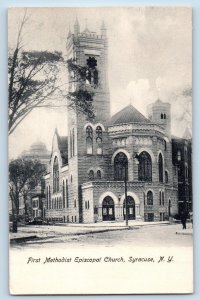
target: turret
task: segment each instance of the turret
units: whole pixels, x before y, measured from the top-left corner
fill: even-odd
[[[166,136],[168,136],[170,139],[171,133],[171,107],[170,103],[162,102],[159,98],[157,101],[147,106],[148,118],[155,123],[159,125],[164,129]]]

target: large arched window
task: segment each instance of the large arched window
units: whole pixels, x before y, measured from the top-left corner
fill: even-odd
[[[128,161],[127,156],[122,152],[120,152],[115,156],[114,161],[114,180],[120,181],[124,181],[126,176],[126,180],[128,180]]]
[[[152,181],[152,164],[151,157],[149,153],[145,151],[144,151],[140,153],[138,160],[139,160],[138,169],[138,180],[141,181]]]
[[[59,168],[58,159],[56,156],[54,160],[53,171],[53,192],[58,192],[59,190]]]
[[[102,145],[103,147],[102,142],[102,130],[101,126],[97,126],[96,131],[96,138],[97,150],[97,154],[101,155],[103,151],[102,150]]]
[[[163,160],[161,152],[159,155],[158,161],[159,175],[159,182],[163,182]]]
[[[98,84],[98,74],[97,65],[97,61],[95,57],[89,57],[87,60],[87,65],[88,69],[86,71],[86,84],[94,84],[96,87]]]
[[[91,126],[87,126],[86,131],[86,150],[87,154],[93,154],[93,130]]]
[[[153,195],[152,191],[148,191],[147,194],[147,205],[153,205]]]

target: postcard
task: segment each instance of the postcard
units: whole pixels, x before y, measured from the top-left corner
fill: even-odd
[[[9,97],[8,101],[9,155],[9,225],[10,233],[9,274],[10,294],[17,295],[156,294],[188,294],[193,292],[193,211],[192,188],[192,7],[146,7],[32,8],[10,8],[8,12],[8,83]]]

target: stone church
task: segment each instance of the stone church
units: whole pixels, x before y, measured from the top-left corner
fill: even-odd
[[[121,221],[125,219],[125,188],[127,188],[127,211],[129,220],[159,221],[168,220],[172,216],[178,213],[178,185],[177,166],[172,160],[171,112],[169,103],[163,102],[159,99],[147,107],[148,119],[130,104],[111,117],[110,112],[110,105],[109,88],[107,72],[108,64],[108,44],[105,25],[103,24],[99,35],[86,29],[81,33],[78,21],[76,20],[73,33],[69,32],[67,40],[67,51],[68,59],[72,58],[80,65],[89,67],[89,73],[85,85],[89,90],[94,92],[94,101],[95,119],[90,122],[84,114],[79,113],[75,110],[68,109],[68,131],[65,136],[60,136],[57,130],[55,130],[50,161],[49,172],[45,177],[46,187],[46,218],[59,222],[89,223],[107,221]],[[76,89],[76,84],[72,83],[69,88],[71,91]]]

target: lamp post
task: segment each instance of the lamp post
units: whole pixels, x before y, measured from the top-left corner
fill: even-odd
[[[125,176],[124,180],[125,186],[125,223],[127,227],[128,225],[128,206],[127,199],[128,201],[127,196],[127,176],[128,162],[125,162]]]
[[[128,204],[127,189],[128,173],[128,160],[124,160],[125,177],[124,178],[125,194],[125,223],[127,227],[128,225],[128,215],[129,211],[128,210]],[[135,152],[133,156],[137,166],[139,163],[139,154]]]

